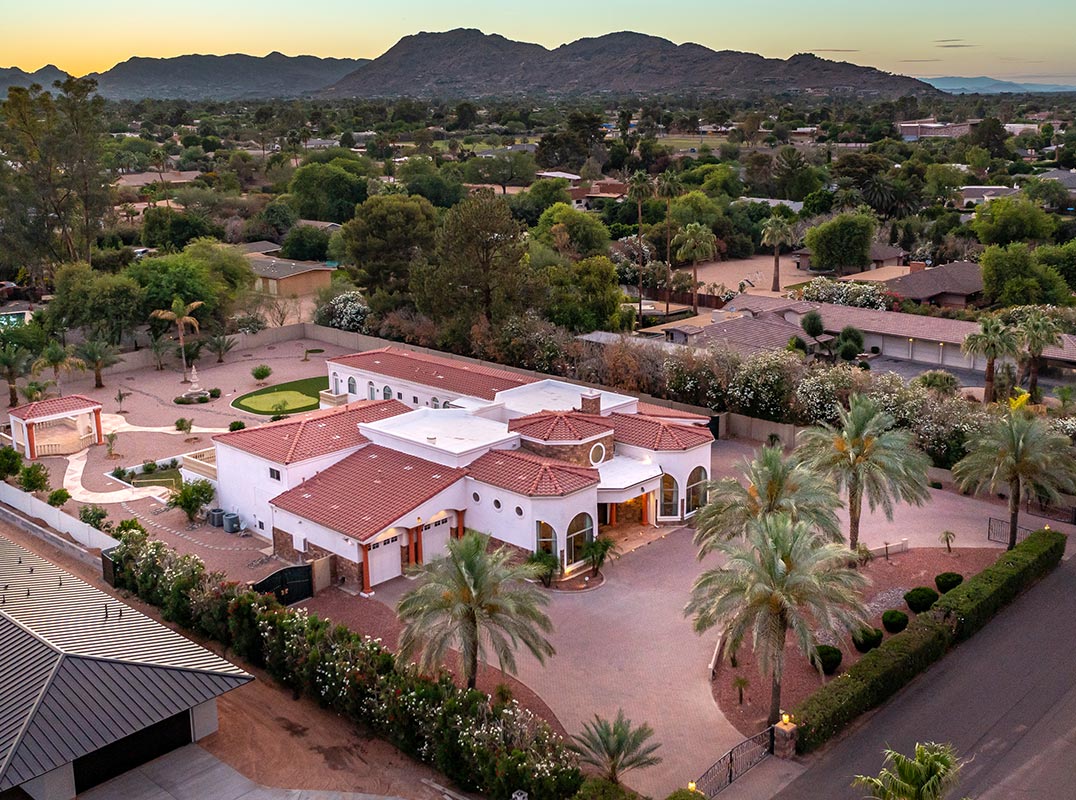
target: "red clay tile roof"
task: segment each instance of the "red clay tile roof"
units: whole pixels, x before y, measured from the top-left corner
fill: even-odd
[[[276,507],[361,541],[369,540],[413,509],[466,476],[467,470],[448,467],[371,444],[269,501]]]
[[[391,347],[332,358],[329,362],[351,367],[393,378],[410,381],[427,387],[442,387],[447,395],[454,394],[493,400],[497,392],[536,382],[533,378],[493,367]]]
[[[253,454],[275,463],[289,464],[359,446],[370,441],[357,430],[360,422],[373,422],[406,413],[411,409],[396,400],[368,400],[312,412],[284,420],[234,432],[215,435],[213,440]]]
[[[710,417],[650,403],[644,402],[640,400],[637,405],[637,412],[650,417],[682,419],[686,421],[692,421],[704,424],[709,423]]]
[[[82,412],[102,407],[101,403],[90,398],[77,394],[31,402],[11,409],[8,415],[27,421],[62,414]]]
[[[655,451],[668,451],[687,450],[713,441],[713,435],[707,427],[667,422],[660,419],[639,414],[614,413],[606,417],[601,418],[610,422],[614,429],[614,441]]]
[[[491,450],[470,464],[468,470],[471,477],[480,482],[528,496],[565,496],[599,483],[600,478],[597,470],[542,457],[519,450]]]
[[[548,411],[529,415],[512,420],[508,424],[509,431],[518,433],[524,437],[546,441],[569,441],[576,442],[607,434],[613,430],[613,426],[596,417],[586,416],[570,411]]]

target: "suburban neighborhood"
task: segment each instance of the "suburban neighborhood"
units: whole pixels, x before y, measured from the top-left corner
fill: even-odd
[[[0,421],[0,800],[713,800],[1051,798],[1064,796],[1076,750],[1065,725],[1076,705],[1076,671],[1067,646],[1076,606],[1076,87],[1064,85],[1068,41],[1042,47],[1057,84],[1022,79],[1011,43],[942,38],[889,58],[875,33],[855,24],[855,46],[770,56],[732,50],[728,39],[622,32],[558,42],[610,24],[571,18],[540,44],[439,22],[476,17],[471,9],[425,9],[439,32],[394,34],[388,19],[367,19],[373,50],[352,55],[185,55],[148,40],[143,58],[97,34],[89,51],[37,70],[24,50],[0,75],[0,370],[9,401]],[[305,12],[354,28],[355,10],[331,5]],[[802,9],[780,0],[781,13],[809,28]],[[998,31],[1020,23],[982,11]]]

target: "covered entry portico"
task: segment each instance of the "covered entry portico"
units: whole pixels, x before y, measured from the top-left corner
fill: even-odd
[[[602,528],[626,525],[656,526],[657,512],[657,495],[660,489],[662,472],[658,465],[633,458],[616,457],[598,466],[601,480],[597,491],[599,524]]]

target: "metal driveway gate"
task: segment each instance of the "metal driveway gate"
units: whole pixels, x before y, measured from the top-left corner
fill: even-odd
[[[696,781],[697,790],[712,798],[753,767],[773,753],[774,743],[774,728],[772,727],[742,741],[727,752]]]

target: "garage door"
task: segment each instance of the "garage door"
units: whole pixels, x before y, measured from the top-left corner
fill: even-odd
[[[80,793],[191,742],[192,738],[189,711],[184,711],[75,760],[73,766],[76,792]]]
[[[423,553],[423,561],[427,563],[447,554],[447,543],[450,537],[451,528],[450,519],[446,518],[424,528],[422,535]]]
[[[372,544],[369,548],[370,574],[371,585],[374,586],[402,575],[400,536],[395,536]]]

